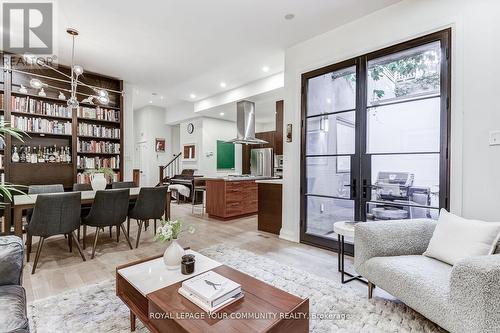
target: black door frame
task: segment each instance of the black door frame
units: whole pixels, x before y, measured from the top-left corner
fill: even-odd
[[[440,116],[440,183],[439,208],[449,209],[450,175],[450,153],[449,149],[450,137],[451,73],[451,27],[434,33],[410,40],[344,61],[321,68],[302,74],[301,93],[301,152],[300,193],[300,242],[331,250],[338,251],[339,245],[335,239],[312,235],[306,233],[307,224],[306,220],[307,214],[306,178],[306,128],[308,79],[349,67],[356,66],[356,94],[355,153],[351,158],[351,176],[351,198],[354,202],[355,208],[355,220],[366,221],[366,204],[370,199],[371,192],[370,188],[371,178],[371,156],[366,153],[367,103],[367,64],[370,60],[438,41],[440,42],[442,58],[441,62],[440,91],[441,95]],[[352,255],[354,251],[353,245],[346,244],[346,253]],[[362,164],[363,168],[357,167]]]

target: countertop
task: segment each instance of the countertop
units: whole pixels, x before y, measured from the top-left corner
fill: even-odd
[[[254,181],[257,183],[268,184],[275,184],[282,185],[283,183],[283,179],[266,179],[264,180],[258,180]]]
[[[237,176],[233,177],[229,177],[225,176],[227,177],[203,177],[204,180],[209,181],[211,180],[216,181],[229,181],[227,182],[236,181],[256,181],[271,180],[273,179],[269,177],[259,176],[245,176],[239,177]]]

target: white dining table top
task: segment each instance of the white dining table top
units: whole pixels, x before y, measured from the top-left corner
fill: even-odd
[[[21,195],[14,195],[13,198],[13,202],[14,206],[19,205],[28,205],[35,204],[37,196],[37,194],[25,194]],[[94,199],[96,191],[81,191],[81,196],[82,200],[89,200]],[[133,187],[135,188],[130,188],[130,195],[138,195],[140,190],[140,187]],[[51,194],[49,193],[43,193],[46,194]],[[52,193],[55,194],[57,193]]]

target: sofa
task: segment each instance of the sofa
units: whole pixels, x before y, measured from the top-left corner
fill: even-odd
[[[359,223],[355,227],[355,270],[372,284],[386,291],[429,319],[450,332],[485,333],[500,332],[500,255],[497,248],[496,254],[463,259],[453,266],[422,255],[426,250],[436,225],[436,221],[425,219],[386,221]],[[369,298],[371,293],[369,284]]]
[[[0,332],[11,332],[20,333],[29,332],[29,325],[26,310],[26,297],[24,288],[21,286],[24,255],[24,248],[21,237],[13,236],[0,237]]]

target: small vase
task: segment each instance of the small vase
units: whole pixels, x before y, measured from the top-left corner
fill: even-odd
[[[168,248],[165,250],[163,258],[165,264],[167,268],[167,269],[171,270],[180,269],[182,258],[185,252],[183,248],[178,244],[177,239],[173,239],[170,244]]]
[[[107,182],[105,178],[103,173],[97,173],[93,175],[91,182],[92,189],[95,191],[101,190],[105,190],[106,188]]]

